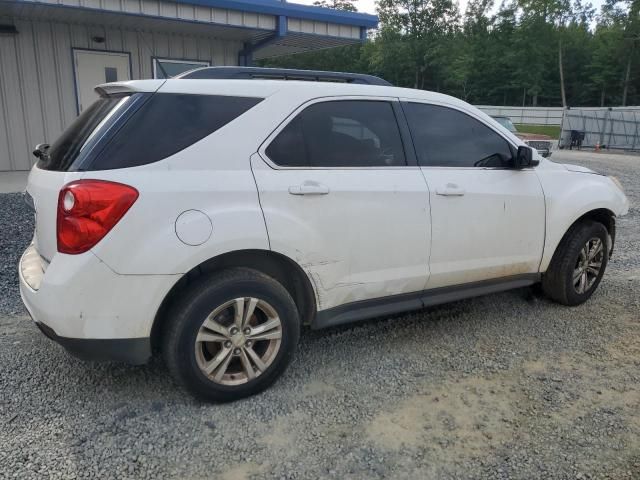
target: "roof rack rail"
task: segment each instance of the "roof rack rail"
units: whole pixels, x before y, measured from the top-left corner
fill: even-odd
[[[203,67],[188,71],[175,77],[181,79],[261,79],[284,80],[294,80],[328,82],[360,84],[388,86],[393,85],[381,78],[375,76],[363,74],[323,71],[290,69],[249,67]]]

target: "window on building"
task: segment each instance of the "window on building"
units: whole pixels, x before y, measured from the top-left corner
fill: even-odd
[[[307,167],[372,167],[405,166],[406,162],[399,130],[393,108],[389,102],[379,101],[332,101],[313,104],[298,114],[279,134],[267,148],[266,153],[273,162],[282,166]]]
[[[507,141],[496,132],[481,122],[462,112],[447,107],[416,103],[407,103],[404,107],[418,157],[419,164],[423,166],[454,167],[508,167],[512,160],[512,151]]]
[[[118,81],[117,68],[111,67],[105,67],[105,83],[117,82]]]
[[[164,59],[154,58],[153,63],[153,76],[157,79],[162,79],[174,77],[182,73],[198,68],[211,66],[209,62],[199,61]]]

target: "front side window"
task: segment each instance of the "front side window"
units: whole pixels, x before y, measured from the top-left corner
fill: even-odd
[[[418,157],[419,165],[424,166],[453,167],[490,167],[505,168],[511,166],[513,154],[507,141],[493,130],[465,113],[447,107],[416,103],[406,103],[404,107]]]
[[[406,162],[399,130],[393,108],[389,102],[381,101],[346,100],[344,101],[331,101],[313,104],[301,112],[284,128],[266,149],[267,156],[275,163],[281,166],[296,167],[374,167],[405,166]]]

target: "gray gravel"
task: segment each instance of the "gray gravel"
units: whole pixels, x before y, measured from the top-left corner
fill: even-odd
[[[26,313],[21,301],[18,288],[17,265],[21,254],[29,244],[33,236],[34,227],[33,223],[34,217],[23,200],[22,194],[0,194],[0,293],[0,315],[13,315]]]
[[[213,405],[199,403],[175,387],[160,361],[144,367],[82,363],[42,336],[19,311],[13,271],[18,252],[31,237],[30,217],[18,204],[17,197],[0,197],[3,284],[2,314],[0,318],[0,478],[200,478],[333,479],[432,478],[437,479],[640,478],[640,211],[640,158],[634,157],[560,153],[554,158],[579,163],[620,177],[633,204],[630,215],[619,221],[619,237],[614,258],[598,292],[586,305],[568,309],[531,294],[527,289],[469,300],[402,316],[318,332],[304,331],[296,362],[273,388],[258,396],[231,404]]]

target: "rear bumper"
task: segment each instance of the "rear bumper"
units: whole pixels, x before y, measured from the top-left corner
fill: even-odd
[[[83,339],[63,337],[58,336],[52,328],[40,322],[35,322],[38,327],[45,336],[61,345],[71,354],[83,360],[96,361],[114,361],[123,362],[134,365],[138,365],[145,364],[151,357],[151,343],[149,338],[113,339]]]
[[[79,255],[55,254],[50,264],[42,263],[42,269],[38,268],[38,254],[31,245],[21,258],[19,269],[21,297],[29,313],[43,333],[63,346],[74,355],[84,359],[122,361],[135,364],[145,363],[151,356],[150,334],[155,317],[163,299],[180,276],[174,275],[120,275],[115,273],[91,252]]]

